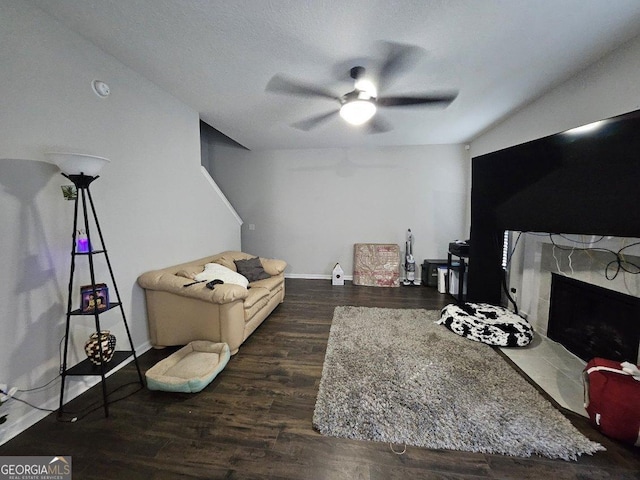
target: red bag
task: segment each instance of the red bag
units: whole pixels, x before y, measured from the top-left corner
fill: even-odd
[[[599,431],[610,437],[633,445],[640,446],[640,373],[635,365],[601,358],[593,358],[586,366],[583,372],[583,379],[585,395],[585,407],[591,421]]]

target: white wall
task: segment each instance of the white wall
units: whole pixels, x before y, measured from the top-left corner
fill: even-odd
[[[640,36],[556,88],[474,140],[471,144],[471,152],[473,157],[603,119],[636,110],[640,107]],[[510,286],[517,287],[519,304],[524,305],[524,313],[530,316],[530,321],[537,323],[540,309],[538,293],[540,286],[531,282],[532,277],[538,278],[532,268],[540,263],[539,243],[533,242],[521,242],[518,248],[522,249],[525,244],[533,245],[534,250],[525,252],[517,251],[514,256],[510,271]],[[638,280],[631,277],[630,282]]]
[[[476,138],[471,143],[471,153],[473,157],[570,129],[596,121],[640,109],[640,83],[638,79],[640,71],[640,36],[633,40],[562,84]]]
[[[26,389],[37,387],[56,377],[59,367],[59,343],[64,334],[74,203],[63,200],[60,185],[70,184],[54,166],[44,162],[45,151],[73,151],[104,156],[111,160],[91,189],[135,345],[142,350],[149,346],[143,293],[135,281],[142,272],[225,250],[240,248],[240,225],[201,173],[198,114],[40,11],[18,0],[0,0],[0,129],[3,138],[0,147],[0,266],[0,382]],[[0,429],[0,444],[43,415],[15,401],[0,406],[0,414],[9,413],[9,420]],[[59,380],[46,389],[21,395],[35,405],[57,408],[59,386]],[[91,330],[91,320],[75,319],[72,335],[74,361],[83,358],[82,347]],[[102,327],[113,331],[122,347],[126,339],[117,310],[101,316]],[[91,89],[91,80],[98,78],[110,84],[111,94],[107,99],[98,98]],[[87,264],[77,263],[76,287],[88,282]],[[109,282],[103,259],[97,258],[98,279]],[[87,383],[71,381],[70,393],[81,391]],[[80,302],[75,291],[74,302]]]
[[[398,243],[403,251],[407,228],[414,232],[416,264],[420,264],[424,258],[445,258],[449,241],[469,236],[468,220],[469,156],[462,145],[435,145],[414,147],[393,147],[377,149],[331,149],[266,151],[250,152],[239,149],[227,148],[218,150],[213,175],[244,221],[242,232],[243,249],[254,254],[285,259],[289,264],[287,275],[312,278],[329,277],[336,262],[341,264],[348,279],[352,272],[354,243]]]

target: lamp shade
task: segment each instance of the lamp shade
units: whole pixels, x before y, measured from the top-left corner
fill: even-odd
[[[69,175],[82,175],[93,177],[97,176],[101,170],[110,160],[106,158],[90,155],[74,153],[51,152],[45,154],[46,158],[57,165],[64,174]]]
[[[340,115],[344,120],[353,125],[360,125],[368,121],[376,112],[376,106],[371,100],[362,100],[358,99],[347,102],[340,108]]]

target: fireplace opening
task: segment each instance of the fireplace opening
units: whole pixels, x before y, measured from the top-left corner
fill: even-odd
[[[549,319],[547,337],[560,343],[577,356],[587,362],[595,356],[623,362],[628,361],[635,364],[639,362],[640,332],[640,298],[607,289],[558,274],[552,273]]]

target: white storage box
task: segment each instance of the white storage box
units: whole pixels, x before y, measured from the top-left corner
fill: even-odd
[[[438,292],[443,294],[446,293],[446,283],[447,267],[445,266],[441,266],[437,268],[438,274]]]
[[[449,274],[449,293],[453,295],[458,295],[459,285],[459,271],[456,267],[456,269],[450,269]],[[467,291],[467,273],[465,270],[464,274],[463,285],[463,295],[466,295]],[[445,271],[446,274],[446,268]]]

